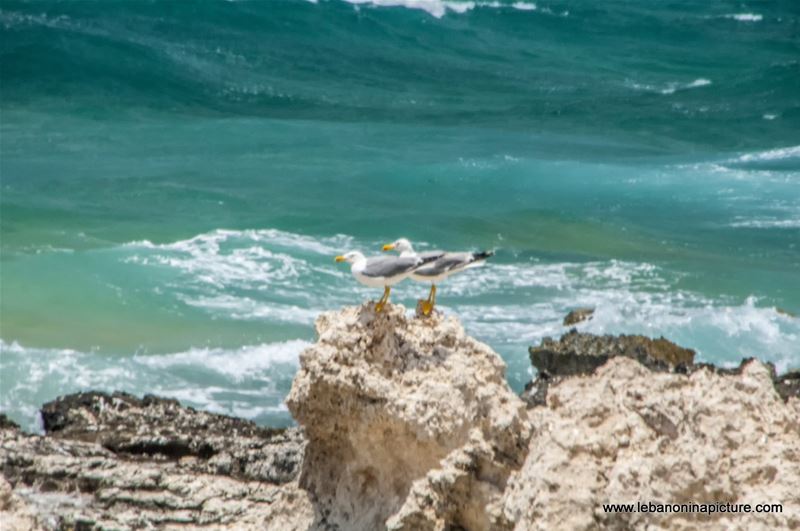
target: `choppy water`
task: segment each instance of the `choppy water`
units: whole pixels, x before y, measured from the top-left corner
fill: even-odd
[[[597,306],[596,318],[582,327],[592,332],[660,334],[698,350],[701,359],[726,364],[754,355],[785,368],[800,365],[800,320],[776,311],[776,307],[800,314],[800,13],[797,2],[536,2],[375,1],[369,2],[4,2],[0,8],[0,237],[0,409],[33,428],[39,404],[65,392],[94,388],[174,396],[193,405],[276,425],[291,422],[282,402],[297,366],[297,355],[314,337],[312,323],[317,313],[379,295],[358,285],[331,257],[350,248],[378,252],[381,244],[403,235],[428,247],[498,249],[495,259],[440,286],[440,309],[460,316],[468,332],[487,342],[507,360],[509,382],[519,390],[530,377],[526,348],[544,336],[562,334],[561,319],[572,306]],[[395,290],[394,300],[410,307],[428,288],[406,282]]]

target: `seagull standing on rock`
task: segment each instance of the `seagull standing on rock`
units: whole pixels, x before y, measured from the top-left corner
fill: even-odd
[[[346,262],[351,264],[351,272],[358,282],[369,287],[384,287],[384,294],[375,306],[375,312],[381,312],[390,297],[391,286],[405,279],[419,267],[427,263],[425,258],[417,256],[402,256],[395,257],[387,256],[365,257],[361,252],[353,251],[335,257],[335,262]]]
[[[409,240],[405,238],[400,238],[394,242],[383,246],[384,251],[394,250],[400,252],[400,258],[421,258],[425,263],[411,272],[411,278],[420,282],[430,282],[431,288],[428,299],[422,302],[422,315],[429,315],[434,310],[436,294],[436,284],[454,274],[470,268],[480,266],[488,258],[494,255],[494,251],[470,252],[455,252],[433,251],[424,252],[419,254],[415,252]]]

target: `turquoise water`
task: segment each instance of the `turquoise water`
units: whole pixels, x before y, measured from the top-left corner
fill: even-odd
[[[425,247],[498,250],[491,263],[443,283],[437,299],[443,312],[459,316],[468,332],[490,344],[507,361],[509,382],[518,391],[531,376],[526,347],[545,336],[562,334],[561,318],[573,306],[596,306],[596,318],[580,328],[593,332],[662,335],[697,350],[701,359],[729,365],[748,355],[776,362],[780,370],[800,366],[800,320],[775,309],[800,313],[800,12],[796,2],[504,2],[407,2],[3,2],[0,12],[0,251],[0,408],[31,429],[37,425],[36,407],[60,394],[86,388],[171,395],[195,406],[279,425],[292,422],[282,402],[297,366],[297,354],[315,338],[312,323],[317,313],[381,295],[356,284],[332,256],[351,249],[378,253],[381,245],[403,235]],[[428,288],[408,281],[395,289],[392,300],[412,307]]]

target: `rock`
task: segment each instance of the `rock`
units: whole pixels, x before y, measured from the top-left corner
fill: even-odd
[[[31,531],[45,528],[37,517],[35,509],[12,490],[12,487],[4,477],[0,476],[0,527],[5,531]],[[0,429],[5,429],[10,426],[3,425]]]
[[[692,364],[695,352],[677,345],[663,338],[653,339],[639,335],[599,336],[572,330],[556,341],[546,337],[538,347],[531,347],[529,351],[532,364],[541,372],[545,372],[552,376],[571,376],[581,374],[590,374],[610,358],[617,356],[626,356],[638,360],[646,366],[658,370],[662,370],[681,365],[687,366]]]
[[[406,319],[404,307],[389,305],[378,315],[367,305],[324,314],[316,322],[319,341],[301,354],[301,366],[287,401],[290,411],[304,428],[308,441],[300,484],[312,494],[320,516],[317,525],[343,529],[498,529],[508,526],[498,506],[509,474],[523,464],[530,434],[524,405],[509,388],[504,378],[505,363],[488,347],[467,336],[457,320],[435,313],[426,319]]]
[[[8,417],[5,413],[0,413],[0,430],[7,429],[19,429],[19,425]]]
[[[45,404],[41,411],[45,431],[55,437],[96,443],[116,454],[124,454],[131,458],[142,457],[164,460],[179,460],[187,467],[201,473],[219,474],[280,484],[293,480],[298,474],[304,449],[305,440],[297,429],[273,429],[260,427],[251,422],[227,416],[197,411],[192,408],[181,406],[178,401],[147,395],[142,399],[120,391],[111,395],[98,392],[70,394]]]
[[[600,336],[587,333],[580,333],[573,329],[556,341],[550,338],[544,338],[540,345],[529,349],[531,362],[538,371],[537,378],[527,385],[521,397],[531,407],[540,406],[544,404],[549,386],[554,384],[566,377],[591,374],[611,358],[618,356],[623,356],[635,359],[652,370],[663,371],[677,370],[685,372],[692,365],[695,352],[677,345],[663,338],[653,339],[638,335]]]
[[[594,308],[582,307],[584,308],[577,308],[569,312],[565,317],[563,321],[563,326],[570,326],[591,319],[594,313]]]
[[[305,441],[299,429],[273,430],[257,427],[251,422],[183,407],[176,401],[151,397],[140,399],[124,393],[82,393],[61,398],[44,406],[43,415],[48,436],[27,435],[11,423],[0,422],[0,470],[25,508],[35,507],[38,522],[44,529],[136,529],[146,527],[167,528],[180,525],[244,529],[306,529],[313,520],[313,506],[305,492],[296,485]],[[24,510],[12,509],[16,518],[24,517]]]
[[[550,387],[545,406],[528,410],[535,435],[523,469],[513,472],[502,501],[504,516],[519,529],[743,529],[796,529],[800,527],[800,402],[796,397],[783,401],[773,386],[771,368],[757,361],[746,362],[739,372],[723,373],[703,366],[690,373],[656,372],[623,355],[610,360],[591,375],[567,378]],[[660,503],[782,503],[782,513],[702,514],[604,513],[602,503],[629,503],[638,501]]]
[[[781,376],[775,378],[775,386],[777,391],[782,398],[787,401],[791,398],[800,399],[800,370],[793,370],[795,371],[790,371]]]

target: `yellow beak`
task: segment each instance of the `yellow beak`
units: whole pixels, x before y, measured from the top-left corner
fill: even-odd
[[[382,247],[383,251],[389,251],[394,249],[396,245],[392,244],[387,244]]]
[[[335,262],[342,262],[346,261],[345,257],[341,255],[335,257]]]

